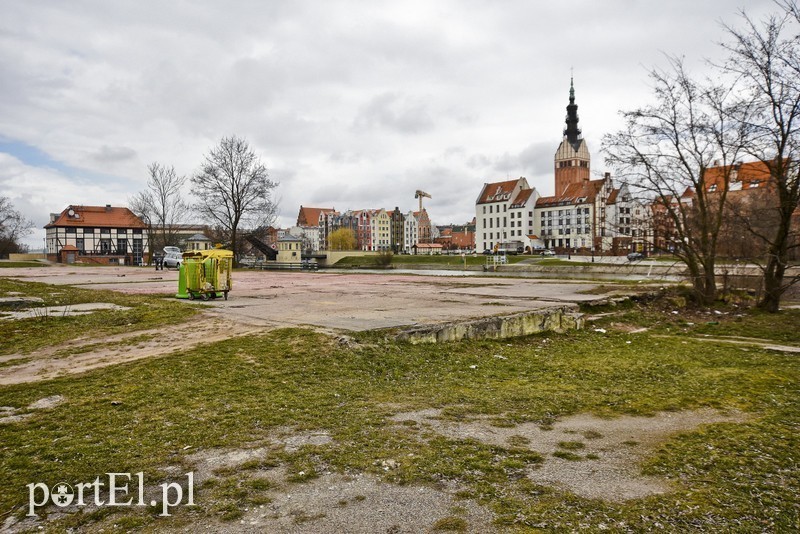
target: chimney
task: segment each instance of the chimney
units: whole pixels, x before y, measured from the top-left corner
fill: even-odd
[[[110,212],[111,210],[111,206],[110,204],[106,204],[105,209],[106,212]]]
[[[605,172],[604,175],[604,179],[610,179],[611,177],[611,173],[609,172]]]
[[[59,215],[60,214],[54,213],[50,213],[50,222],[51,224],[55,222]]]

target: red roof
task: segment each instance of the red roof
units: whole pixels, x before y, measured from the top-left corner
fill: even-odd
[[[503,182],[489,183],[485,184],[477,203],[480,204],[493,202],[508,201],[513,190],[519,181],[518,179]]]
[[[333,212],[334,208],[318,208],[301,206],[297,221],[297,226],[318,226],[320,214]]]
[[[748,189],[766,186],[771,177],[769,168],[764,162],[756,161],[757,162],[739,163],[727,166],[717,166],[708,168],[705,173],[703,178],[704,186],[707,191],[721,191],[724,187],[727,174],[729,177],[730,184],[741,182],[741,189]]]
[[[529,199],[534,190],[535,189],[524,189],[519,191],[511,206],[512,208],[517,207],[523,206]]]
[[[97,206],[77,206],[73,205],[62,211],[55,221],[45,226],[45,228],[58,227],[106,227],[129,228],[146,228],[146,224],[129,209],[125,207]]]
[[[537,208],[584,203],[591,203],[595,201],[597,195],[601,190],[605,181],[603,178],[596,180],[588,180],[578,183],[569,184],[561,195],[546,197],[540,197],[536,204]],[[584,199],[579,202],[579,199]]]

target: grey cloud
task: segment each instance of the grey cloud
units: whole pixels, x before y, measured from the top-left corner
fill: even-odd
[[[360,110],[354,122],[353,128],[358,129],[364,128],[369,129],[381,128],[404,134],[417,134],[427,132],[434,128],[434,123],[425,103],[396,93],[387,92],[376,96]]]
[[[115,163],[121,161],[129,160],[135,158],[137,154],[136,151],[128,147],[117,146],[111,147],[103,144],[98,152],[94,153],[91,157],[95,160],[101,163]]]

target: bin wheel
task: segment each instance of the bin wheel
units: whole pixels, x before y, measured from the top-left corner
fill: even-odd
[[[190,292],[189,293],[189,299],[191,300],[195,300],[195,296],[194,293]]]
[[[224,293],[224,300],[228,300],[228,293],[226,290]]]
[[[209,300],[209,295],[206,293],[202,293],[201,296],[202,300],[207,301]]]

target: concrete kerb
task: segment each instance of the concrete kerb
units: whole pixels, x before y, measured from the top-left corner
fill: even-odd
[[[522,336],[549,331],[560,333],[570,330],[582,329],[585,323],[583,314],[579,313],[577,305],[566,305],[557,307],[541,309],[518,313],[464,321],[455,321],[406,329],[396,335],[396,340],[414,343],[436,343],[469,339],[502,339]]]

